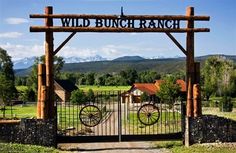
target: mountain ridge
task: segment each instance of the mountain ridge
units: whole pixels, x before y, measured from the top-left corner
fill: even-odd
[[[143,60],[147,59],[140,56],[121,56],[123,57],[119,57],[112,60],[113,61],[137,61]]]
[[[85,57],[87,58],[73,57],[63,57],[63,58],[66,64],[67,63],[78,63],[85,62],[96,61],[100,61],[107,60],[107,59],[102,57],[99,55],[94,55],[96,56]],[[13,61],[14,65],[14,69],[16,70],[19,69],[23,69],[31,67],[34,63],[34,62],[37,57],[33,56],[34,57],[28,57],[21,59]]]
[[[116,73],[122,70],[129,69],[135,69],[138,71],[151,70],[156,71],[160,73],[171,73],[179,71],[185,71],[186,62],[185,61],[186,57],[176,57],[178,58],[173,58],[153,59],[133,60],[121,61],[113,60],[107,61],[109,60],[99,61],[90,62],[74,63],[68,63],[64,64],[64,66],[62,70],[64,72],[78,72],[85,73],[89,72],[104,73]],[[208,58],[212,56],[222,56],[228,59],[229,59],[233,60],[236,64],[236,56],[234,55],[226,55],[222,54],[218,55],[210,55],[195,57],[195,61],[201,62],[201,66],[203,66],[204,61]],[[32,68],[29,68],[25,69],[15,70],[17,76],[25,76],[29,74]]]

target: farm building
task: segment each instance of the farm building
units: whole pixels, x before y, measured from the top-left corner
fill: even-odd
[[[122,94],[122,101],[123,103],[127,102],[136,103],[140,103],[140,98],[141,96],[144,92],[148,94],[148,96],[155,96],[156,94],[160,89],[160,84],[164,82],[164,80],[157,80],[153,83],[134,83],[130,89]],[[182,95],[186,95],[186,84],[184,80],[177,80],[176,83],[180,85],[181,89],[180,88],[181,94]]]
[[[78,89],[77,86],[70,81],[68,80],[55,80],[54,83],[55,92],[57,96],[59,101],[64,102],[68,102],[70,98],[71,94],[71,92]]]

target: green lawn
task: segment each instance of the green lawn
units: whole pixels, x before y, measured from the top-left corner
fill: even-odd
[[[203,114],[210,114],[219,116],[229,118],[235,120],[236,120],[236,108],[234,108],[232,112],[220,112],[218,107],[203,107],[202,110]]]
[[[123,121],[123,125],[126,127],[127,131],[130,131],[130,133],[140,134],[141,133],[157,134],[181,132],[181,114],[176,112],[175,113],[171,112],[162,112],[160,117],[157,123],[153,125],[149,126],[146,126],[141,123],[138,119],[137,114],[137,112],[132,113],[132,111],[129,115],[129,117],[128,121],[124,120]]]
[[[81,85],[80,84],[79,89],[86,91],[89,91],[87,90],[92,89],[94,91],[125,91],[129,90],[131,86],[91,86],[85,85]]]
[[[12,106],[12,113],[11,110],[11,106],[6,106],[6,110],[7,109],[5,112],[6,118],[10,118],[14,117],[19,118],[25,118],[36,117],[36,108],[37,110],[36,104],[21,104],[23,105],[18,105]],[[0,117],[3,117],[3,113],[4,112],[0,111]]]
[[[154,147],[157,148],[166,148],[170,150],[174,153],[231,153],[236,152],[236,146],[234,143],[234,145],[229,143],[227,144],[208,144],[210,145],[202,144],[196,144],[189,147],[187,147],[183,146],[182,141],[157,141],[159,142],[154,142]]]
[[[28,89],[28,86],[16,86],[16,89],[19,91],[23,91]]]
[[[8,143],[0,143],[0,152],[3,153],[59,153],[60,151],[56,149],[52,148],[39,146],[31,145],[16,144]]]
[[[130,89],[132,87],[130,86],[103,86],[87,85],[79,85],[79,89],[86,91],[89,91],[87,90],[92,89],[94,91],[126,91]],[[25,86],[16,86],[16,89],[19,91],[23,91],[27,89],[29,87]]]

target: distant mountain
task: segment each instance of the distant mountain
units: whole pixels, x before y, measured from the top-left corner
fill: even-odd
[[[145,58],[138,56],[122,56],[124,57],[120,57],[113,60],[111,61],[136,61],[145,60]]]
[[[205,60],[210,57],[213,56],[220,56],[226,59],[229,59],[234,61],[235,63],[236,61],[236,55],[231,55],[217,54],[212,54],[214,55],[210,55],[200,56],[196,57],[197,60]]]
[[[96,55],[94,56],[87,57],[85,58],[75,57],[71,57],[65,58],[64,56],[65,63],[77,63],[86,62],[101,61],[106,61],[107,59],[100,56],[101,55]]]
[[[171,73],[181,71],[185,71],[186,63],[185,57],[170,58],[154,59],[148,59],[134,58],[134,60],[130,60],[130,58],[122,58],[124,57],[120,58],[124,60],[118,61],[120,60],[104,61],[87,62],[73,63],[66,63],[63,68],[62,71],[67,72],[78,72],[85,73],[89,72],[106,73],[116,73],[126,69],[135,69],[140,72],[140,71],[151,70],[155,71],[159,73]],[[207,55],[205,56],[195,57],[195,61],[197,61],[201,63],[201,67],[205,66],[203,65],[206,59],[210,57],[215,55]],[[30,68],[22,70],[16,71],[16,75],[20,76],[24,76],[28,74],[31,70],[31,68]],[[225,58],[233,60],[236,64],[236,56],[230,55],[217,55],[218,56],[222,56]],[[127,59],[126,62],[124,59]],[[141,60],[136,60],[139,59]]]
[[[79,63],[84,62],[99,61],[104,61],[108,59],[102,57],[98,55],[94,55],[96,56],[85,57],[87,58],[74,57],[70,57],[66,58],[64,56],[65,63]],[[16,70],[17,69],[23,69],[31,67],[33,65],[36,58],[37,57],[26,57],[28,58],[24,58],[19,60],[13,61],[14,65],[14,67],[12,67]]]
[[[13,62],[14,66],[12,67],[15,69],[24,69],[29,67],[33,65],[36,58],[34,55],[33,57],[29,57],[14,61]]]

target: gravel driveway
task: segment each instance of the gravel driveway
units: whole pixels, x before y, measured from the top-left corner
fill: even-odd
[[[151,142],[116,142],[112,143],[78,143],[60,144],[57,147],[63,151],[70,153],[113,153],[171,153],[168,149],[160,148],[155,148]]]

